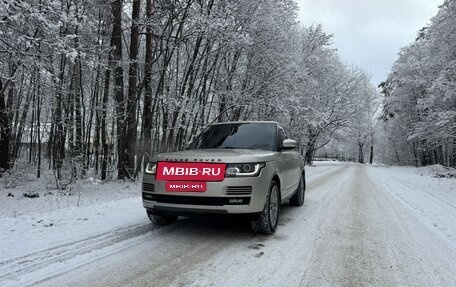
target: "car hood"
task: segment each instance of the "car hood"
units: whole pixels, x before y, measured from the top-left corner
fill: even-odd
[[[279,152],[258,150],[240,149],[194,149],[192,150],[187,150],[175,152],[171,152],[159,154],[153,157],[151,162],[164,161],[196,162],[211,162],[234,163],[257,162],[265,162],[275,160]]]

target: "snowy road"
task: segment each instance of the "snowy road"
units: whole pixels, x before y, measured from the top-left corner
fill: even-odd
[[[308,169],[308,185],[304,207],[283,206],[277,233],[272,236],[254,235],[243,222],[183,218],[171,226],[155,228],[147,222],[138,198],[121,200],[126,207],[139,209],[124,216],[113,215],[122,225],[108,224],[101,218],[87,227],[96,230],[81,237],[75,233],[73,240],[66,238],[53,245],[48,238],[47,248],[39,248],[33,252],[25,251],[19,257],[17,250],[5,257],[0,254],[0,285],[12,286],[35,284],[42,286],[413,286],[456,286],[456,191],[448,187],[449,180],[439,189],[438,180],[415,174],[403,169],[373,167],[351,164],[335,164]]]

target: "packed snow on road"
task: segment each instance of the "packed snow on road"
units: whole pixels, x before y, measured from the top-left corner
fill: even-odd
[[[64,193],[49,189],[35,180],[16,183],[16,187],[2,190],[0,229],[0,286],[72,286],[349,286],[456,286],[456,188],[455,171],[441,166],[433,166],[424,168],[372,166],[334,162],[319,162],[313,167],[307,167],[307,182],[306,201],[303,207],[282,206],[278,229],[273,236],[255,235],[242,220],[199,218],[181,218],[174,224],[164,227],[155,227],[148,220],[142,206],[139,184],[123,182],[104,183],[94,180],[79,182],[71,190]],[[40,196],[33,198],[24,197],[24,193],[33,191]]]

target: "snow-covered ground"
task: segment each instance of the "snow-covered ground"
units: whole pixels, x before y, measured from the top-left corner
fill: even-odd
[[[455,171],[439,166],[422,168],[367,166],[334,162],[318,162],[315,167],[307,167],[307,189],[305,206],[299,208],[283,205],[278,231],[272,236],[254,235],[244,222],[228,220],[183,218],[173,225],[157,228],[150,224],[142,207],[139,184],[126,182],[100,183],[93,180],[81,182],[65,193],[50,189],[38,181],[29,180],[17,183],[17,188],[0,189],[0,286],[23,286],[36,284],[44,286],[316,286],[456,286],[456,179],[447,176]],[[38,191],[40,198],[23,198],[23,192]]]

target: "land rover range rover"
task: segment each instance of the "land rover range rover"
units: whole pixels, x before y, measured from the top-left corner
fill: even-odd
[[[172,223],[181,215],[206,214],[241,214],[249,217],[253,230],[260,233],[271,234],[275,231],[278,222],[280,205],[288,200],[291,205],[300,206],[304,204],[305,188],[305,178],[304,165],[297,142],[291,139],[288,131],[276,122],[228,122],[210,125],[183,151],[165,153],[155,156],[147,166],[143,177],[142,190],[143,204],[151,221],[155,224],[162,225]]]

